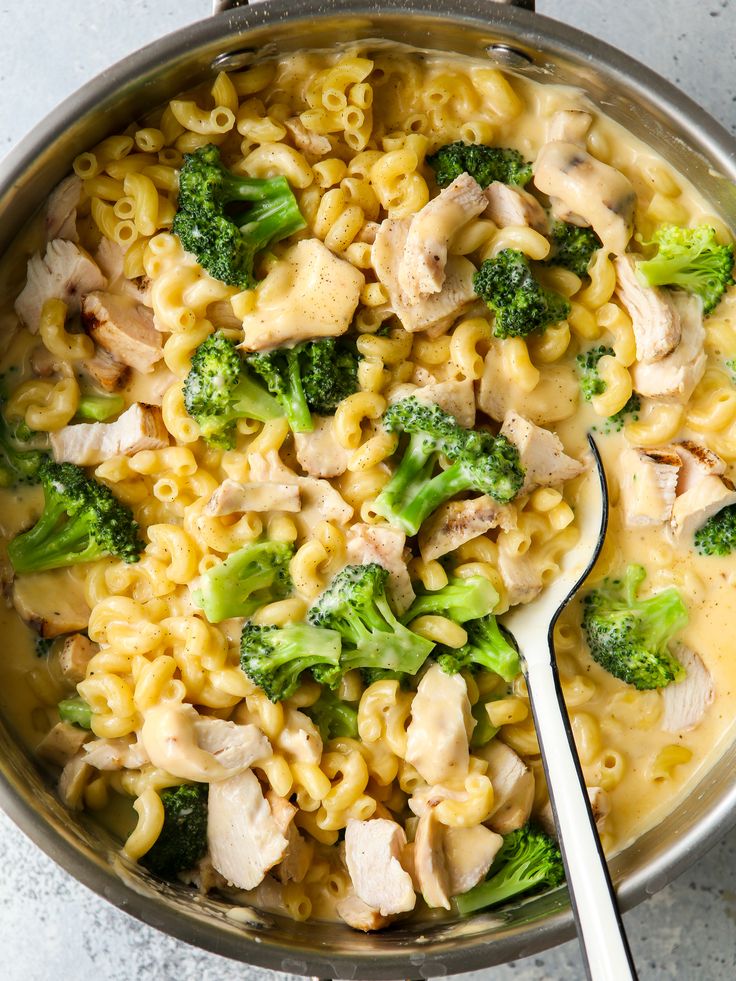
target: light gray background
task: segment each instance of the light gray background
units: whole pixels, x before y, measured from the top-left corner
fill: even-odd
[[[159,981],[263,981],[290,977],[237,964],[174,941],[119,912],[62,872],[0,813],[0,976],[8,981],[133,981],[155,978]],[[166,33],[209,14],[208,0],[0,0],[0,155],[6,151],[65,96],[119,58]],[[575,25],[618,46],[673,81],[736,133],[736,0],[537,0],[538,11]],[[642,981],[734,981],[736,971],[736,831],[695,867],[625,918]],[[577,945],[571,942],[547,954],[484,972],[459,976],[467,981],[490,976],[496,981],[576,981],[584,977]]]

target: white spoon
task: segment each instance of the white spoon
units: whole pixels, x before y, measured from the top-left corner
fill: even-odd
[[[595,981],[626,981],[637,976],[593,817],[558,677],[553,646],[553,632],[557,619],[589,573],[601,550],[608,520],[608,497],[606,480],[598,450],[593,438],[588,436],[595,465],[584,485],[578,505],[581,535],[578,544],[564,557],[559,576],[545,588],[536,600],[514,611],[502,621],[515,637],[520,651],[563,859],[573,912],[588,976]]]

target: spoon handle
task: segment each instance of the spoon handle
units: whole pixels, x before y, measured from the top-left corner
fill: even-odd
[[[637,978],[636,972],[592,814],[555,665],[543,662],[526,665],[527,684],[562,854],[566,870],[569,893],[588,975],[593,981],[625,981]]]

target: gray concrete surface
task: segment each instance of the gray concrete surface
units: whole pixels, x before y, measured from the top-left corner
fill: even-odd
[[[45,857],[4,815],[0,817],[0,976],[7,981],[174,981],[269,981],[287,977],[230,962],[175,941],[131,919],[82,887]],[[20,3],[0,0],[0,154],[7,150],[63,97],[120,57],[167,32],[208,14],[209,0],[24,0]],[[736,133],[736,0],[538,0],[539,11],[573,24],[616,45],[668,77]],[[732,834],[697,865],[625,918],[642,981],[732,981],[736,976],[736,833]],[[458,976],[466,980],[486,978],[501,981],[577,981],[584,977],[580,956],[573,942],[545,954],[488,971]]]

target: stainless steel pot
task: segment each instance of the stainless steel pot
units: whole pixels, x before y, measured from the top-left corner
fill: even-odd
[[[365,0],[272,0],[259,6],[227,11],[172,34],[115,65],[65,102],[13,151],[0,168],[0,251],[4,251],[80,151],[129,122],[137,114],[210,75],[215,68],[243,67],[265,53],[323,47],[362,38],[383,38],[430,49],[461,53],[504,64],[537,79],[579,85],[607,113],[649,144],[690,178],[729,224],[736,225],[736,141],[697,106],[658,76],[618,51],[578,31],[525,10],[483,0],[382,0],[381,6]],[[454,922],[430,917],[398,927],[388,935],[360,935],[338,925],[302,923],[239,908],[234,916],[226,905],[152,880],[117,857],[117,844],[89,819],[68,813],[57,800],[51,782],[23,750],[7,724],[0,724],[0,805],[43,850],[80,881],[139,919],[172,935],[225,956],[277,970],[333,978],[432,977],[488,966],[543,950],[572,936],[573,923],[564,889],[526,902],[507,912]],[[663,887],[736,824],[736,745],[732,745],[670,817],[613,860],[612,871],[622,906],[627,909]],[[534,0],[505,0],[529,9]],[[226,0],[215,0],[215,11],[232,5]]]

